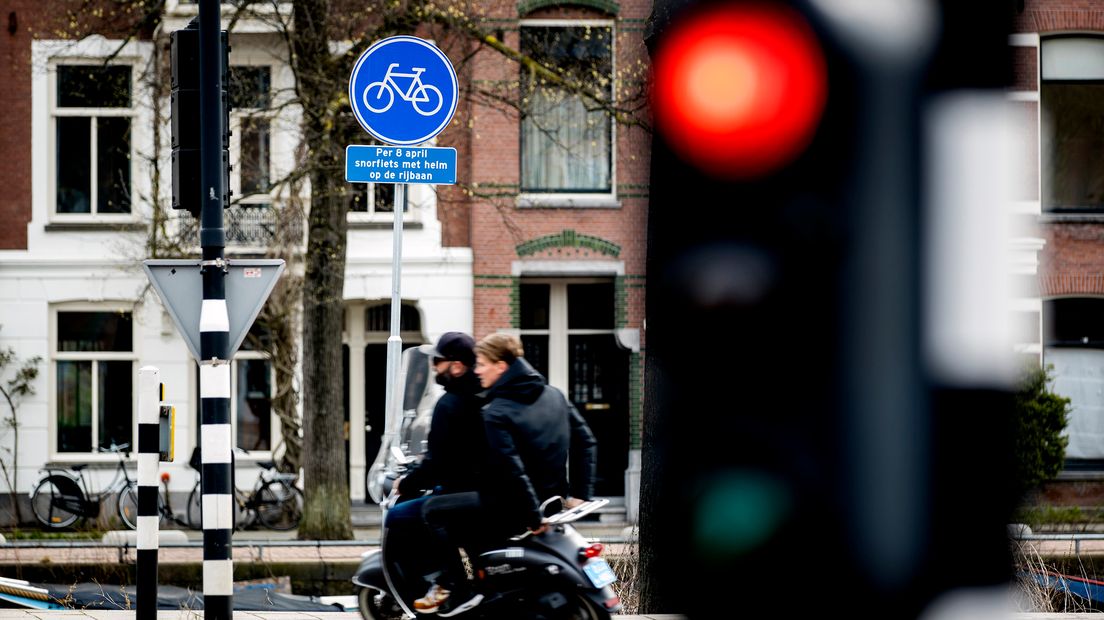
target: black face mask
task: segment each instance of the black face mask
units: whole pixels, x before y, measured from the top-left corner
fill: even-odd
[[[437,373],[435,379],[437,383],[443,387],[448,387],[452,383],[453,379],[447,370],[446,372],[442,373]]]

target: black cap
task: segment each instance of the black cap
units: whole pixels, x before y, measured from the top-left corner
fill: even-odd
[[[430,356],[451,361],[458,361],[468,366],[474,366],[475,360],[474,346],[475,342],[472,337],[461,332],[446,332],[440,337],[435,346],[429,353]]]

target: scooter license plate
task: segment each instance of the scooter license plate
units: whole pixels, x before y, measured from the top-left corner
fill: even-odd
[[[604,559],[596,558],[588,562],[583,568],[585,573],[592,583],[597,588],[602,588],[617,581],[617,577],[608,563]]]

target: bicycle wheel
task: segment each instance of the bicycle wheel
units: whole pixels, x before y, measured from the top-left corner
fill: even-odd
[[[201,497],[200,485],[198,481],[189,495],[186,508],[186,518],[188,526],[193,529],[198,530],[202,530]]]
[[[120,518],[127,527],[133,530],[137,530],[138,516],[138,510],[139,494],[137,482],[133,482],[121,490],[118,496],[118,514]],[[164,500],[159,492],[157,498],[157,505],[159,524],[163,521],[166,512]]]
[[[125,487],[119,492],[117,510],[119,516],[123,523],[131,530],[136,530],[138,521],[138,488],[136,482]]]
[[[235,530],[245,530],[251,527],[257,519],[256,511],[248,504],[248,498],[245,493],[235,488],[233,497],[234,523]]]
[[[84,495],[78,484],[68,477],[57,475],[50,475],[40,481],[33,490],[31,497],[32,510],[37,520],[48,528],[59,529],[70,526],[83,516],[82,506],[86,503]]]
[[[441,91],[436,87],[430,84],[426,84],[417,90],[411,103],[415,110],[420,114],[424,116],[431,116],[437,113],[441,108],[443,104],[443,97]],[[421,101],[417,94],[420,92],[426,98]],[[418,103],[422,103],[429,111],[423,110]]]
[[[256,510],[258,518],[263,525],[274,530],[289,530],[298,527],[302,514],[303,498],[298,488],[282,480],[268,481],[258,490]]]
[[[373,113],[383,113],[390,109],[394,102],[395,95],[390,85],[382,81],[370,83],[363,92],[362,99],[366,107]],[[375,95],[371,94],[374,87],[376,91]]]
[[[203,530],[202,513],[202,497],[200,484],[198,482],[189,495],[186,510],[186,522],[191,529]],[[232,505],[234,513],[234,530],[244,530],[251,524],[250,511],[242,506],[243,499],[236,492]]]

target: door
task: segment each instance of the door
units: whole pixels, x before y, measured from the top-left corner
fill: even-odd
[[[628,390],[629,352],[618,345],[614,334],[615,320],[615,291],[612,279],[561,279],[527,279],[522,281],[519,292],[521,336],[527,360],[548,379],[549,384],[563,390],[586,420],[598,442],[596,494],[600,496],[619,496],[624,494],[624,476],[628,465],[629,439],[629,405]]]

